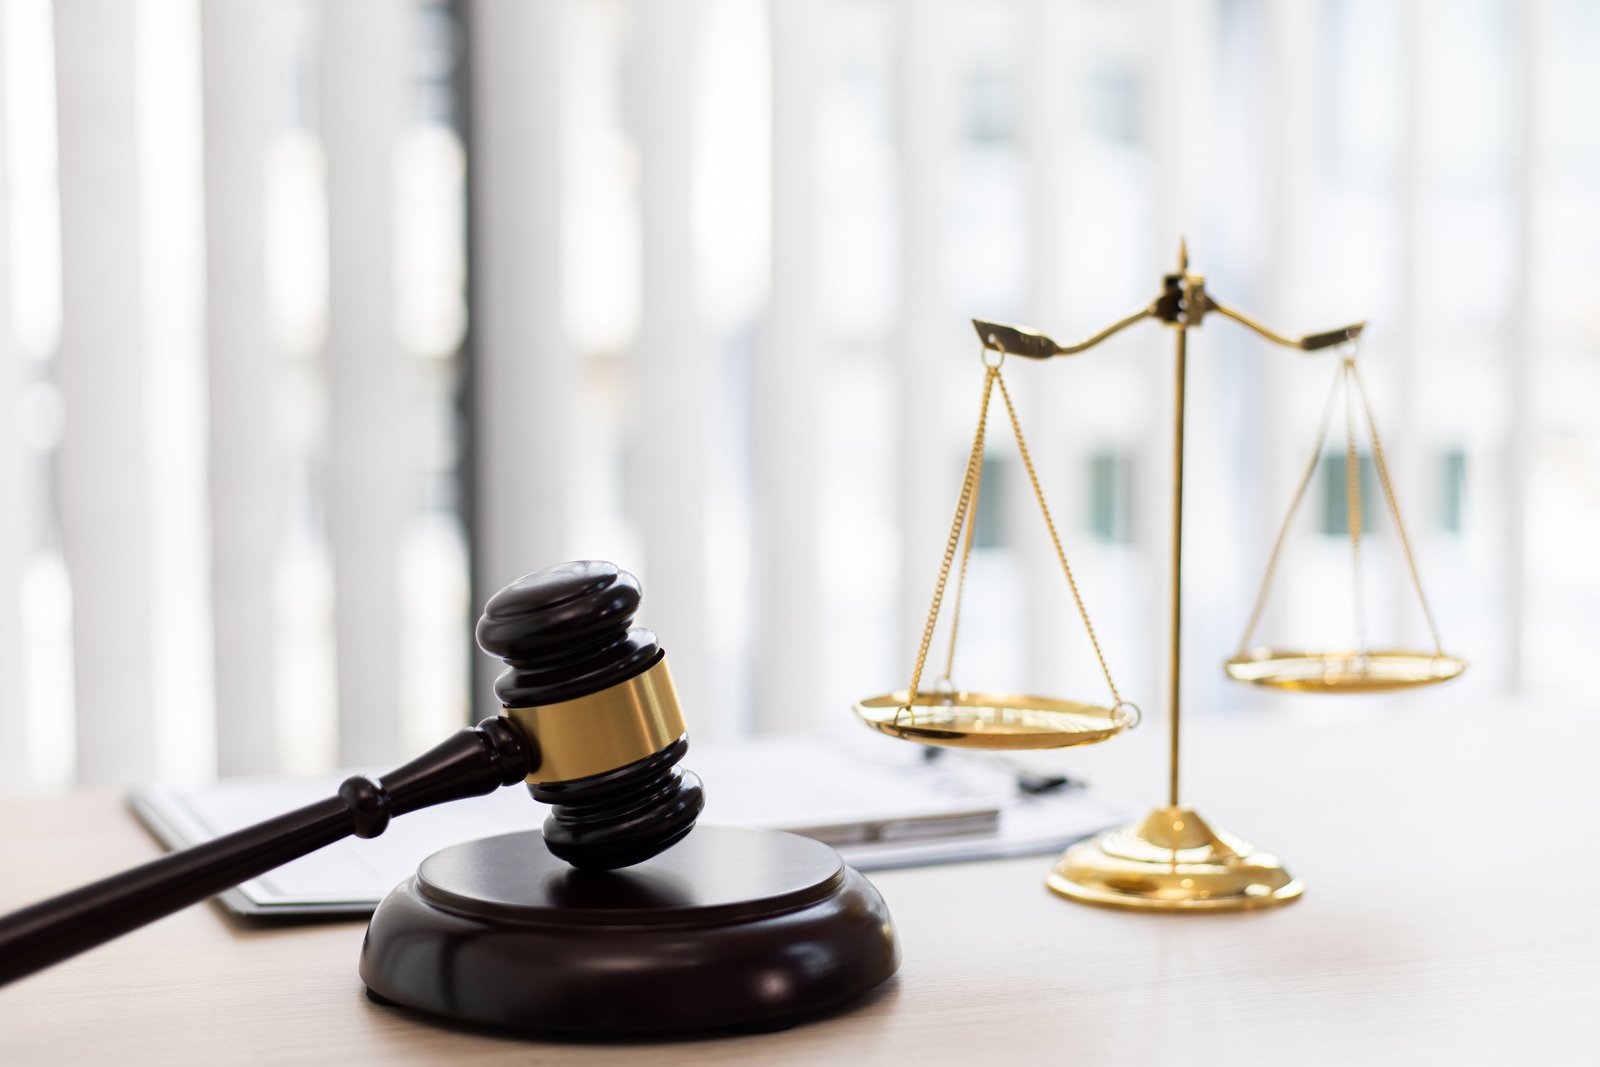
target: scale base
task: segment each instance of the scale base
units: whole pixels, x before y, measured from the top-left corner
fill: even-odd
[[[1277,906],[1300,898],[1304,883],[1288,874],[1278,858],[1208,826],[1191,808],[1159,807],[1139,822],[1086,839],[1063,852],[1045,881],[1050,890],[1074,900],[1097,905],[1146,910],[1185,911],[1225,911]]]
[[[899,950],[888,911],[874,887],[824,844],[783,832],[701,825],[668,851],[625,870],[582,872],[549,854],[539,831],[503,835],[447,848],[423,861],[416,876],[395,889],[376,910],[361,951],[360,974],[373,1000],[452,1020],[558,1036],[625,1037],[696,1031],[776,1029],[841,1008],[885,982],[899,966]]]

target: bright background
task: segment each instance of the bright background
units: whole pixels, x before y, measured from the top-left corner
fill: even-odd
[[[1064,340],[1085,334],[1151,300],[1183,234],[1214,295],[1290,334],[1370,320],[1360,357],[1445,646],[1474,664],[1463,680],[1412,698],[1595,711],[1585,666],[1600,627],[1600,121],[1600,8],[1580,0],[1143,0],[580,0],[521,2],[2,0],[0,21],[0,790],[324,768],[405,757],[494,703],[468,637],[481,600],[516,575],[567,557],[610,557],[639,574],[698,736],[845,726],[852,698],[904,685],[954,503],[982,376],[970,316],[1030,323]],[[1082,358],[1006,368],[1054,513],[1120,687],[1158,723],[1164,715],[1172,339],[1149,323]],[[1216,316],[1191,336],[1184,693],[1198,715],[1313,701],[1246,691],[1224,678],[1337,359],[1273,349]],[[956,681],[1095,699],[1105,695],[1002,423],[995,423]],[[1354,630],[1337,435],[1295,528],[1260,638],[1289,645],[1351,642]],[[1375,484],[1369,484],[1365,631],[1375,645],[1426,639]]]

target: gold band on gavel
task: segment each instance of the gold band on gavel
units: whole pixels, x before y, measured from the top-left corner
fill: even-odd
[[[502,713],[525,732],[535,742],[539,762],[525,780],[531,784],[568,781],[611,771],[656,753],[687,731],[665,657],[654,666],[626,681],[588,695],[548,705],[502,709]]]

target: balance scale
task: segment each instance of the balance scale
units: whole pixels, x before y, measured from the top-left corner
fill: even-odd
[[[1139,724],[1140,709],[1121,695],[1108,666],[1049,510],[1002,369],[1008,356],[1041,361],[1084,352],[1148,319],[1167,324],[1176,339],[1169,652],[1169,790],[1167,803],[1131,825],[1105,832],[1071,847],[1056,860],[1045,881],[1051,890],[1079,902],[1127,908],[1176,911],[1224,911],[1278,905],[1298,899],[1304,888],[1277,857],[1208,825],[1195,811],[1180,804],[1180,632],[1187,333],[1212,312],[1233,320],[1274,344],[1307,352],[1333,350],[1341,355],[1312,449],[1268,559],[1258,595],[1236,653],[1223,667],[1237,681],[1275,689],[1324,694],[1367,693],[1432,685],[1455,678],[1467,667],[1463,660],[1445,653],[1418,574],[1372,411],[1356,365],[1356,347],[1365,323],[1296,338],[1283,335],[1212,298],[1199,274],[1189,273],[1186,246],[1180,244],[1178,270],[1163,277],[1160,293],[1151,303],[1079,342],[1063,345],[1030,328],[974,320],[985,364],[979,414],[932,599],[907,688],[857,701],[853,709],[864,724],[880,732],[919,744],[976,749],[1052,749],[1099,743]],[[992,402],[998,393],[1050,539],[1110,695],[1103,703],[958,689],[951,680]],[[1298,650],[1252,644],[1292,520],[1305,497],[1340,397],[1344,399],[1346,496],[1358,635],[1351,649]],[[1363,428],[1411,582],[1431,635],[1432,649],[1370,649],[1361,633],[1361,491],[1357,444]],[[924,673],[952,569],[956,577],[943,673],[932,687],[923,688]]]

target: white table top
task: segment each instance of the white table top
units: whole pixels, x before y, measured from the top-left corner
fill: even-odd
[[[249,1063],[865,1063],[1028,1062],[1051,1058],[1098,1063],[1375,1062],[1595,1062],[1600,1055],[1600,761],[1598,712],[1508,707],[1462,712],[1435,698],[1392,714],[1375,698],[1333,698],[1314,705],[1300,698],[1289,711],[1193,717],[1186,727],[1186,798],[1213,824],[1279,854],[1308,885],[1304,899],[1280,910],[1228,915],[1156,915],[1089,908],[1060,900],[1043,889],[1044,858],[893,872],[875,876],[900,928],[905,961],[898,977],[860,1009],[776,1034],[628,1045],[542,1043],[431,1026],[369,1003],[354,970],[363,925],[345,922],[278,929],[240,925],[211,905],[196,907],[0,991],[0,1062]],[[0,909],[9,909],[153,856],[157,849],[111,794],[0,800]],[[1155,720],[1132,736],[1077,753],[1072,765],[1101,789],[1156,804],[1165,785],[1163,724]]]

